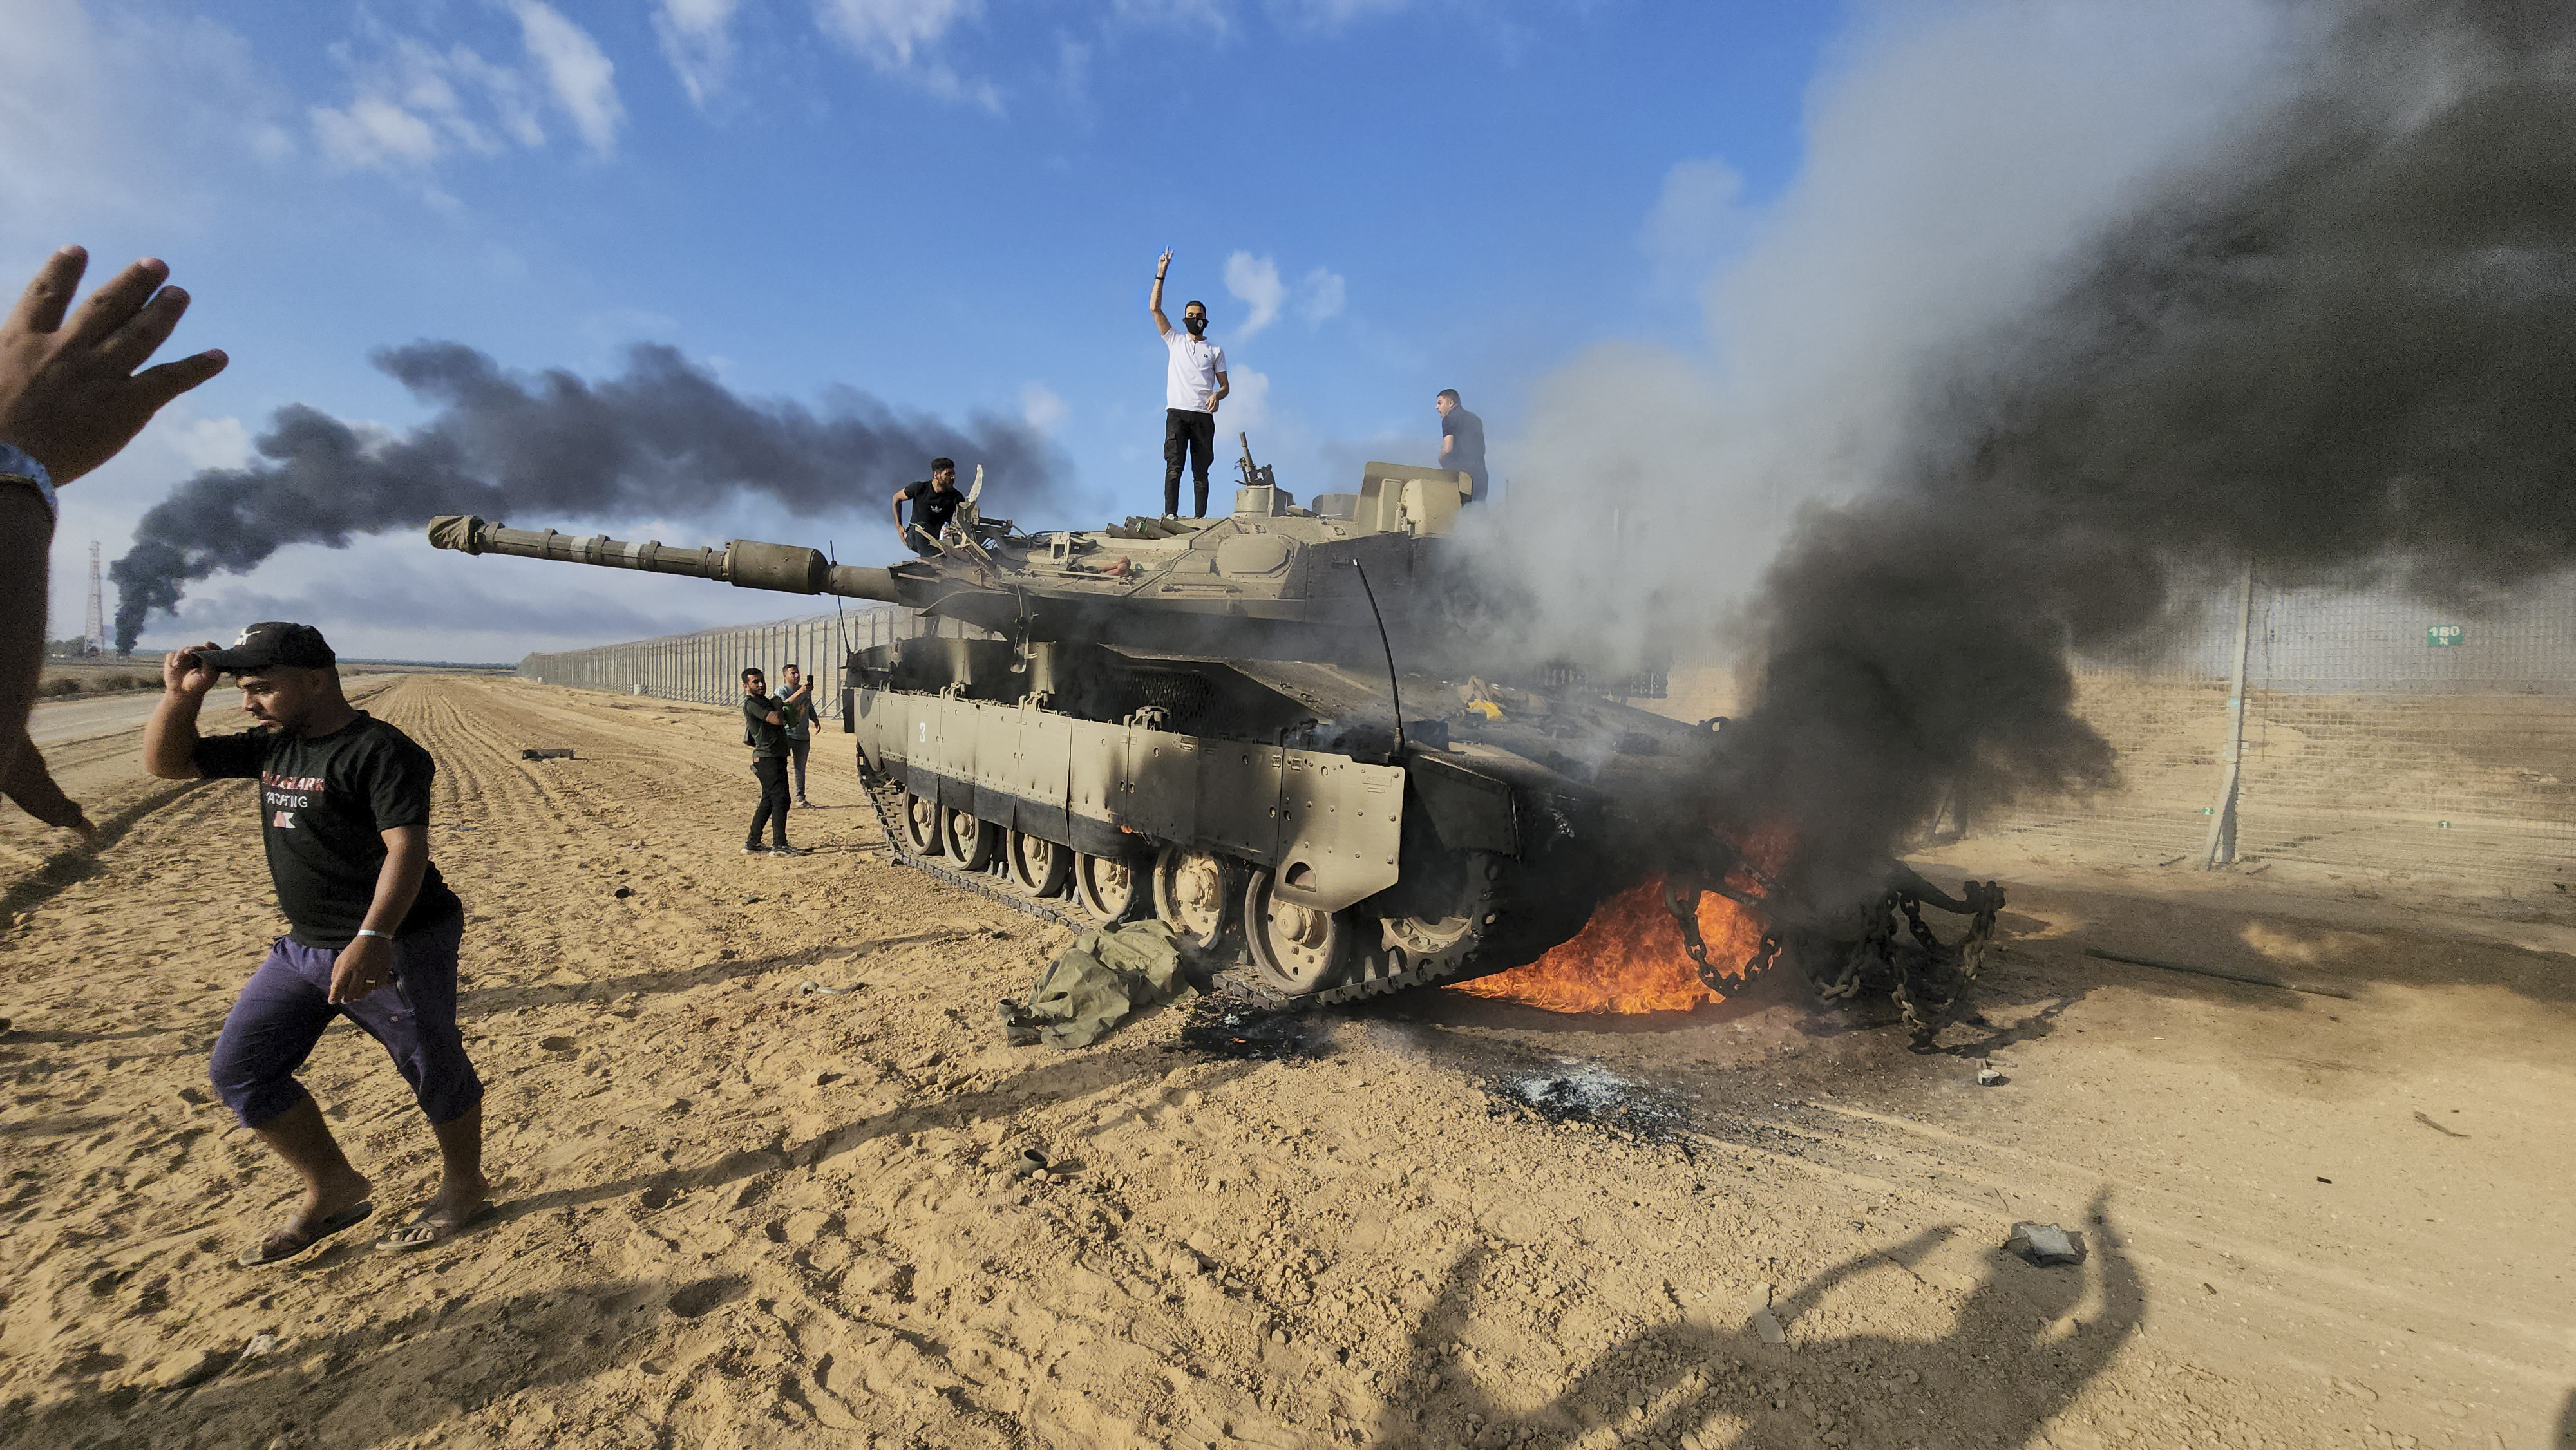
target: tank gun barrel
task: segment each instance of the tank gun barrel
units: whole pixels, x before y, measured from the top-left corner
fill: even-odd
[[[490,553],[710,579],[743,587],[801,594],[824,594],[897,603],[893,574],[885,568],[833,564],[819,551],[805,547],[736,539],[720,549],[673,547],[655,541],[636,543],[602,535],[574,536],[551,530],[513,529],[473,516],[439,516],[431,521],[427,534],[431,545],[472,555]]]

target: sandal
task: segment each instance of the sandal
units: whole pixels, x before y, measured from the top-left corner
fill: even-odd
[[[323,1239],[364,1221],[376,1211],[372,1201],[362,1201],[328,1216],[309,1231],[300,1232],[294,1228],[283,1229],[265,1239],[258,1245],[242,1252],[236,1259],[237,1266],[248,1268],[278,1263],[295,1258]]]
[[[435,1208],[425,1209],[410,1222],[379,1240],[375,1246],[378,1251],[400,1253],[416,1252],[439,1245],[492,1217],[497,1206],[488,1199],[475,1206],[461,1222],[450,1223],[439,1219]]]

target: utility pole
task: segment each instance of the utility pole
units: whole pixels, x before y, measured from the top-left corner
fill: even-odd
[[[99,656],[106,652],[106,647],[101,570],[101,545],[94,539],[89,546],[89,563],[87,601],[82,650],[84,655]]]
[[[2212,825],[2206,841],[2204,870],[2231,864],[2237,857],[2237,813],[2243,746],[2252,598],[2254,584],[2253,563],[2250,555],[2244,564],[2240,580],[2239,621],[2228,698],[2229,719],[2222,785],[2212,812]]]

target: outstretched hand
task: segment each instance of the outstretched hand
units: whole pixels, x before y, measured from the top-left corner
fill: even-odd
[[[216,349],[135,372],[172,333],[190,301],[184,290],[162,286],[169,268],[157,259],[140,259],[90,295],[74,313],[70,305],[88,260],[84,249],[74,246],[60,249],[41,266],[0,329],[0,440],[33,455],[59,486],[90,472],[122,449],[165,403],[220,373],[229,359]]]

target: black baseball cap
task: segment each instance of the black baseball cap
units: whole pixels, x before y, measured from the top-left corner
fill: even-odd
[[[276,666],[328,668],[336,664],[336,655],[318,629],[301,623],[274,621],[253,624],[244,629],[233,648],[199,652],[198,657],[206,668],[238,674],[253,673]]]

